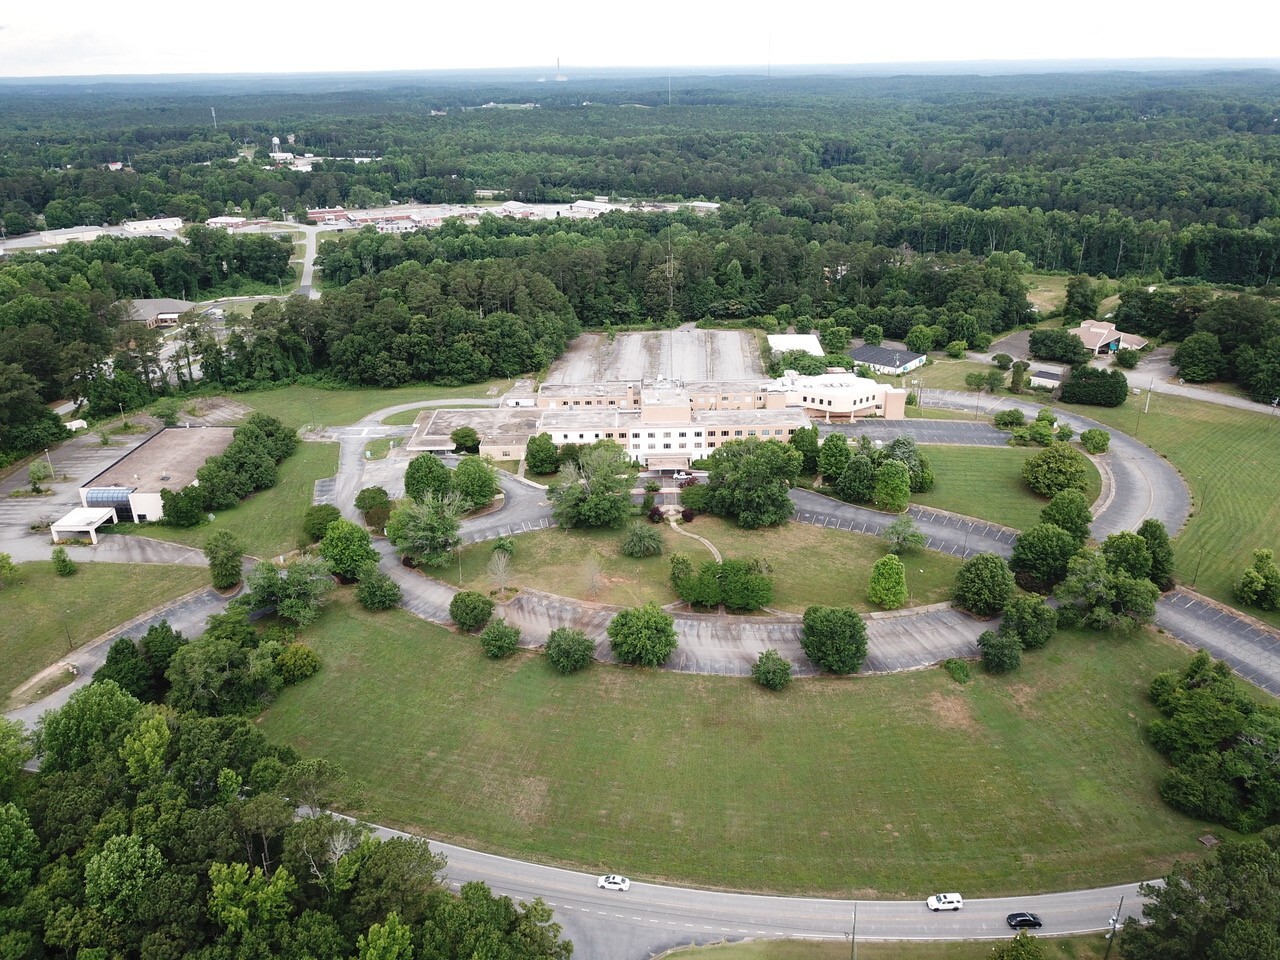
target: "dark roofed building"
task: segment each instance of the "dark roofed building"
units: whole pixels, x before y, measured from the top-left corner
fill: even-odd
[[[880,346],[862,345],[852,349],[849,354],[855,364],[868,366],[873,372],[888,375],[900,375],[923,365],[927,361],[927,356],[904,349]]]
[[[186,301],[173,298],[156,298],[150,299],[140,298],[127,302],[130,320],[144,323],[150,328],[176,326],[180,315],[193,308],[196,304]]]

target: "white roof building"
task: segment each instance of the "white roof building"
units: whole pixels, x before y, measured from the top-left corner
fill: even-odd
[[[777,354],[795,351],[802,351],[818,357],[824,357],[825,353],[817,336],[812,334],[772,334],[767,336],[768,344],[773,353]]]

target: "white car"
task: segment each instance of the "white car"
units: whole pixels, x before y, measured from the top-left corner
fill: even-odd
[[[963,906],[963,899],[959,893],[945,893],[933,895],[925,901],[926,906],[931,910],[935,912],[946,910],[959,911]]]
[[[629,890],[630,882],[628,878],[616,875],[606,875],[599,878],[597,884],[598,888],[625,892]]]
[[[673,480],[680,482],[691,479],[693,475],[691,473],[683,471],[676,471],[673,475]]]

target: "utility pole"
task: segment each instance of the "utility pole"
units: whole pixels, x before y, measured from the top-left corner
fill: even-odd
[[[1122,896],[1116,911],[1109,921],[1110,931],[1107,935],[1108,942],[1107,949],[1104,955],[1104,960],[1108,960],[1112,947],[1119,935],[1124,897]]]
[[[856,899],[853,904],[851,940],[851,960],[857,960],[856,922],[857,904]]]

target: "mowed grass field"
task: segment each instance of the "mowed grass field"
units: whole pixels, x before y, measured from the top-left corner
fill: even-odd
[[[519,535],[511,565],[511,586],[530,588],[567,596],[627,607],[652,600],[662,605],[679,600],[669,582],[669,557],[676,552],[688,555],[696,567],[714,558],[705,546],[662,525],[656,527],[663,535],[663,555],[633,560],[619,553],[625,530],[549,530]],[[884,542],[874,537],[832,531],[795,522],[767,530],[744,531],[716,517],[700,516],[686,528],[714,543],[726,559],[758,559],[769,562],[775,587],[772,609],[797,613],[814,604],[850,605],[863,612],[880,609],[866,602],[865,589],[873,563],[887,552]],[[948,600],[959,561],[943,554],[922,550],[905,555],[910,606]],[[487,571],[493,543],[479,543],[463,549],[463,586],[488,592],[497,586]],[[456,583],[456,570],[441,569],[440,578]]]
[[[58,577],[48,561],[20,564],[21,581],[4,586],[0,594],[0,692],[7,696],[11,690],[68,653],[68,642],[77,648],[147,610],[208,584],[208,570],[199,567],[98,563],[79,563],[73,577]]]
[[[1078,888],[1162,875],[1175,857],[1195,854],[1209,826],[1177,815],[1156,794],[1164,762],[1145,742],[1143,725],[1153,714],[1145,692],[1154,674],[1186,663],[1188,650],[1147,632],[1124,638],[1065,633],[1008,679],[979,675],[962,687],[939,668],[884,677],[798,679],[780,696],[745,680],[594,665],[577,675],[559,677],[538,654],[523,652],[497,663],[484,657],[475,638],[454,634],[395,610],[376,615],[362,611],[346,591],[305,635],[324,661],[320,674],[286,691],[259,721],[267,736],[341,765],[360,785],[358,815],[482,849],[600,872],[710,887],[849,897],[921,898],[942,888],[973,897]]]
[[[848,960],[853,946],[847,941],[758,940],[746,943],[691,948],[670,954],[672,960]],[[992,956],[993,941],[876,942],[859,939],[856,952],[860,960],[987,960]],[[1108,942],[1102,934],[1069,937],[1037,938],[1047,957],[1063,960],[1103,960]]]
[[[389,406],[418,401],[459,398],[468,399],[482,399],[506,391],[512,382],[508,380],[495,380],[461,387],[444,387],[428,385],[416,385],[387,389],[326,389],[295,385],[273,390],[259,391],[235,395],[235,399],[259,411],[280,419],[282,423],[295,428],[310,424],[320,427],[349,425],[369,414]]]
[[[1149,412],[1140,414],[1139,398],[1132,398],[1120,408],[1080,408],[1080,412],[1133,436],[1157,450],[1176,467],[1194,494],[1193,515],[1174,544],[1178,581],[1234,606],[1234,583],[1256,549],[1280,550],[1280,499],[1277,476],[1280,465],[1280,417],[1270,413],[1241,410],[1167,395],[1151,394]],[[1246,608],[1246,612],[1280,628],[1280,613]]]
[[[302,525],[305,512],[312,504],[315,480],[334,476],[338,466],[338,445],[333,443],[302,442],[296,453],[279,466],[279,482],[275,487],[255,494],[231,509],[217,513],[215,521],[192,528],[180,529],[158,525],[147,525],[143,533],[149,537],[201,547],[213,532],[224,529],[230,531],[239,539],[247,554],[264,560],[296,549],[303,534]]]
[[[1021,469],[1027,458],[1041,451],[1039,447],[984,448],[937,445],[923,447],[937,478],[934,487],[930,492],[912,495],[912,503],[979,518],[1023,530],[1039,522],[1039,513],[1049,501],[1031,491],[1021,479]],[[1101,477],[1086,453],[1089,464],[1089,485],[1086,496],[1091,503],[1096,502],[1101,490]]]

